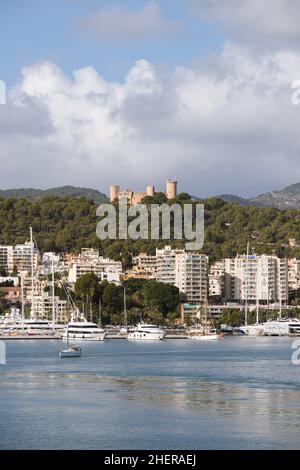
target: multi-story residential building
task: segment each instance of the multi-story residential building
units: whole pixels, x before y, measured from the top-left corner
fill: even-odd
[[[41,295],[34,296],[33,301],[33,310],[37,318],[44,319],[52,319],[52,310],[53,302],[52,295],[48,292],[42,292]],[[55,316],[56,322],[63,323],[67,321],[69,312],[68,311],[68,304],[67,300],[61,300],[59,297],[55,296],[54,300],[55,312]]]
[[[227,258],[223,260],[224,264],[224,299],[227,301],[240,297],[240,293],[239,295],[240,290],[238,287],[238,280],[236,274],[237,269],[236,268],[236,258]]]
[[[285,304],[288,302],[288,266],[287,259],[281,259],[273,255],[265,255],[255,256],[257,255],[239,256],[224,260],[225,277],[224,278],[224,286],[225,300],[230,301],[241,301],[256,302],[256,299],[267,304],[274,302],[281,302]]]
[[[205,302],[207,298],[207,272],[208,256],[196,253],[184,252],[186,253],[177,253],[175,256],[175,286],[179,288],[180,292],[183,292],[186,296],[186,300],[189,304],[198,305]]]
[[[141,253],[137,256],[132,259],[133,265],[133,269],[127,273],[130,277],[139,277],[147,279],[154,279],[156,275],[156,264],[157,258],[156,256],[148,255],[145,253]]]
[[[59,272],[63,272],[65,268],[63,264],[62,262],[61,264],[61,259],[60,255],[53,252],[44,252],[42,256],[42,260],[40,268],[40,273],[45,276],[51,274],[52,270],[52,261],[54,270],[55,273]]]
[[[7,272],[12,272],[13,270],[13,246],[2,246],[4,245],[0,246],[0,270]]]
[[[209,286],[209,296],[212,297],[223,297],[224,293],[225,268],[225,264],[224,260],[221,260],[216,262],[212,264],[209,270],[208,278]]]
[[[21,272],[21,279],[24,291],[24,298],[30,298],[31,300],[32,292],[32,287],[31,276],[27,274],[27,271],[25,274]],[[50,281],[46,280],[39,279],[36,277],[34,277],[33,284],[33,295],[36,296],[41,295],[46,287],[48,287]]]
[[[31,268],[31,242],[26,242],[23,244],[19,244],[14,247],[13,252],[13,268],[16,268],[18,273],[24,271],[30,272]],[[38,265],[39,259],[39,253],[37,249],[33,247],[33,268],[36,269]]]
[[[90,273],[94,273],[100,279],[106,279],[110,282],[120,282],[122,271],[122,264],[120,261],[116,261],[100,256],[98,250],[88,249],[83,249],[81,255],[78,256],[75,261],[70,264],[68,272],[68,281],[71,283],[75,283],[79,277],[85,274]]]
[[[291,259],[288,259],[288,286],[291,291],[300,289],[300,260],[299,260],[295,258]]]
[[[81,255],[80,253],[79,258],[88,258],[88,259],[97,261],[99,258],[99,250],[98,250],[91,248],[82,248],[81,251]]]
[[[15,268],[18,273],[25,271],[29,272],[31,269],[31,246],[30,242],[26,242],[23,244],[19,244],[15,246],[0,246],[0,269],[4,270],[9,273],[12,273]],[[37,267],[39,259],[39,252],[35,247],[33,250],[33,263],[34,269]]]
[[[185,254],[185,251],[180,249],[172,249],[171,246],[166,246],[162,249],[156,249],[156,277],[158,281],[167,283],[175,285],[176,281],[176,254]]]
[[[198,253],[186,252],[185,250],[173,249],[169,246],[167,246],[163,249],[156,249],[156,277],[158,281],[168,283],[176,286],[182,292],[186,295],[186,299],[189,304],[198,305],[205,301],[207,297],[207,266],[208,260],[207,256]]]
[[[150,274],[142,269],[138,267],[134,266],[133,269],[126,271],[126,273],[124,273],[122,277],[124,280],[129,279],[144,279],[146,280],[155,279],[155,276]]]

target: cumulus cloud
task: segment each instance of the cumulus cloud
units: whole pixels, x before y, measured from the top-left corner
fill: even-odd
[[[184,28],[183,22],[164,18],[163,14],[158,4],[154,3],[149,3],[137,10],[129,10],[121,6],[104,6],[99,9],[88,17],[77,22],[77,28],[86,34],[91,34],[96,36],[103,40],[114,41],[137,41],[150,39],[155,40],[165,36],[172,37],[179,35],[183,32]]]
[[[53,63],[43,62],[24,68],[22,81],[9,93],[7,107],[0,107],[0,187],[20,186],[48,187],[52,185],[73,184],[98,188],[107,192],[109,184],[114,182],[141,189],[147,184],[153,183],[162,188],[167,177],[178,177],[181,189],[196,195],[210,195],[228,192],[250,195],[277,188],[300,179],[299,142],[300,107],[291,104],[291,81],[300,74],[300,53],[283,51],[257,56],[250,49],[227,45],[219,58],[217,67],[213,63],[202,69],[178,67],[172,72],[163,72],[145,60],[139,60],[132,67],[122,83],[107,81],[92,67],[76,70],[70,78]]]
[[[200,0],[192,0],[192,4],[195,11],[204,19],[219,20],[221,24],[234,40],[241,41],[263,48],[270,47],[275,48],[298,47],[300,39],[300,30],[299,26],[300,18],[300,2],[297,0],[225,0]]]

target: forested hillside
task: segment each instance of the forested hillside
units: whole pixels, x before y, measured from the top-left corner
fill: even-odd
[[[30,201],[34,201],[40,199],[44,197],[85,197],[92,200],[96,203],[106,202],[108,199],[106,195],[94,189],[70,186],[61,186],[63,187],[50,188],[45,190],[30,188],[22,188],[14,189],[0,190],[0,197],[7,198],[15,198],[20,199],[24,198]]]
[[[185,241],[146,241],[142,240],[132,241],[100,241],[96,235],[96,225],[99,220],[96,215],[97,205],[91,200],[84,198],[70,198],[48,197],[33,201],[22,199],[6,199],[0,198],[0,244],[11,244],[22,243],[29,238],[29,226],[33,227],[36,240],[41,251],[77,251],[84,247],[92,246],[100,249],[102,253],[115,259],[122,259],[126,264],[130,263],[130,255],[143,251],[154,254],[156,246],[163,246],[168,243],[179,247],[184,245]],[[274,251],[280,255],[296,256],[300,257],[300,248],[289,246],[289,239],[295,239],[299,242],[300,224],[300,211],[294,210],[282,211],[270,208],[244,207],[234,204],[228,204],[221,200],[213,198],[202,201],[197,201],[205,204],[205,243],[202,252],[208,254],[212,260],[245,252],[247,241],[251,241],[251,250],[257,253],[270,253]],[[162,202],[165,196],[161,193],[155,198],[146,198],[146,202]],[[189,201],[189,196],[184,194],[177,197],[176,202],[183,203]]]

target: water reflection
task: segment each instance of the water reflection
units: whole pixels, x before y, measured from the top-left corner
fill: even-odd
[[[289,360],[289,342],[275,339],[271,341],[255,340],[250,342],[228,341],[212,347],[183,343],[174,348],[174,343],[154,345],[136,345],[125,342],[111,342],[101,346],[86,345],[84,356],[78,360],[65,362],[57,359],[57,350],[61,345],[38,344],[30,346],[30,354],[22,355],[22,350],[26,345],[12,345],[10,365],[0,373],[1,448],[77,448],[138,448],[174,448],[178,447],[225,448],[297,448],[300,441],[299,419],[300,415],[300,380]]]

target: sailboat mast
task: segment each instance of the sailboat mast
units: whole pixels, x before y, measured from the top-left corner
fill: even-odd
[[[99,312],[99,324],[101,328],[102,325],[102,312],[101,297],[99,296],[98,310]]]
[[[247,326],[248,322],[248,278],[249,274],[248,270],[249,264],[249,242],[247,242],[247,246],[246,263],[246,267],[245,280],[246,284],[245,289],[245,326]]]
[[[259,323],[259,297],[258,280],[258,263],[257,261],[256,268],[256,325],[260,324]]]
[[[126,288],[124,284],[124,321],[126,329],[128,325],[127,317],[127,313],[126,298]]]
[[[204,309],[205,321],[205,325],[204,332],[206,336],[208,332],[207,323],[207,315],[208,303],[207,294],[206,292],[205,300]]]
[[[33,247],[34,249],[33,242],[33,236],[32,227],[30,227],[30,238],[31,256],[31,317],[33,318],[35,317],[34,310],[34,269],[33,264],[34,252]]]
[[[22,326],[24,323],[24,282],[22,274],[21,276],[21,310]]]
[[[52,256],[52,329],[54,333],[55,325],[55,287],[54,270],[54,261]]]
[[[281,259],[277,260],[279,266],[278,270],[279,284],[279,317],[281,320],[282,316],[282,290],[281,275],[281,271],[280,260]]]

